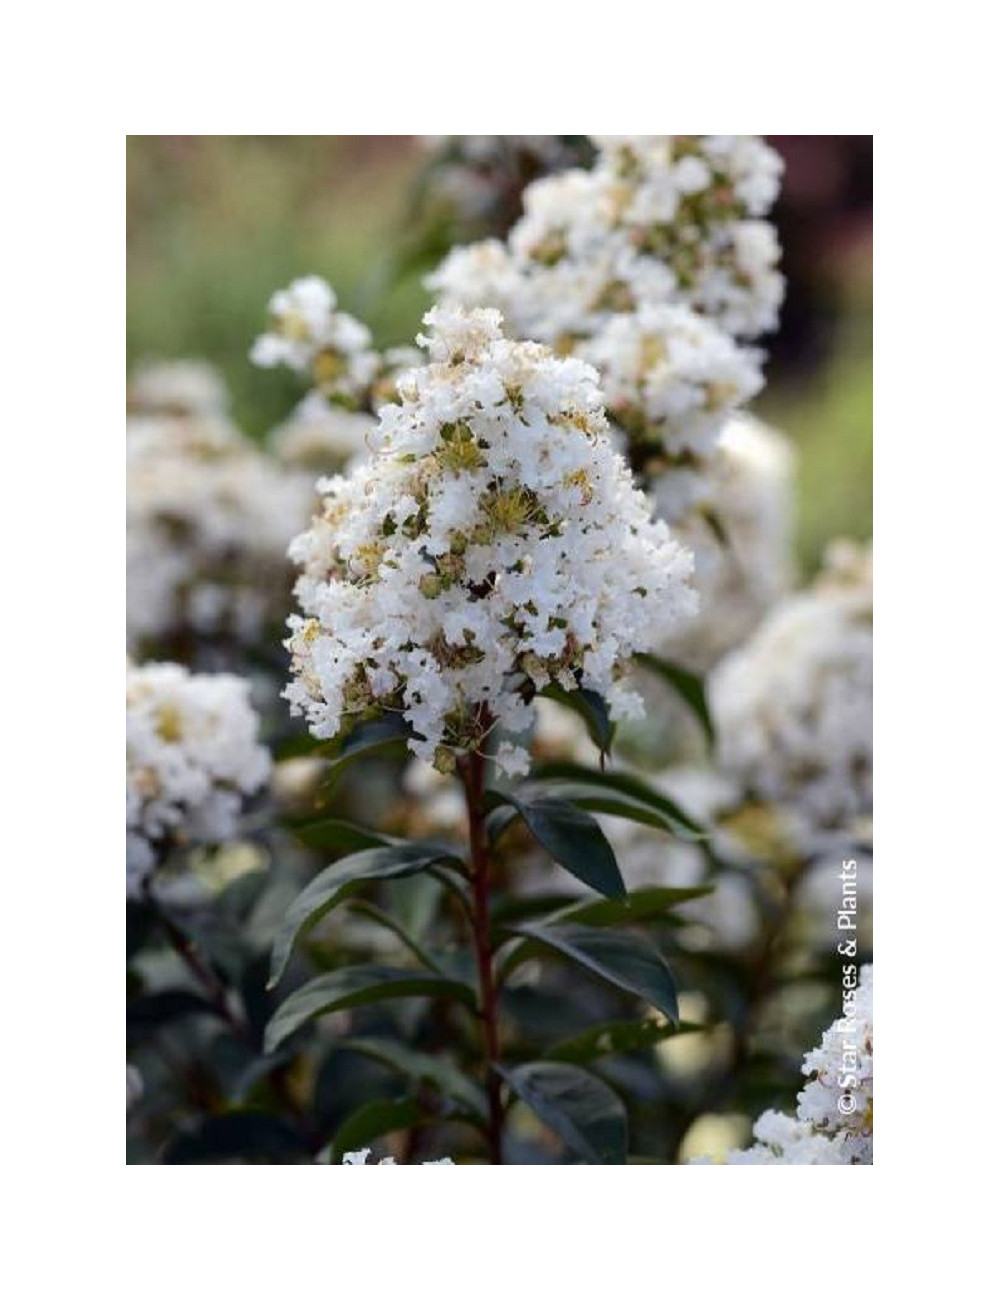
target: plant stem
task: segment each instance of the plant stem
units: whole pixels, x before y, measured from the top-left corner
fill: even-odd
[[[465,793],[471,855],[473,903],[473,936],[480,987],[481,1002],[480,1013],[483,1031],[489,1116],[488,1136],[491,1163],[502,1164],[502,1133],[504,1117],[500,1091],[500,1079],[493,1067],[500,1059],[498,1024],[498,992],[493,966],[493,956],[490,933],[490,850],[486,832],[485,787],[485,760],[483,754],[472,752],[459,759],[459,769]]]

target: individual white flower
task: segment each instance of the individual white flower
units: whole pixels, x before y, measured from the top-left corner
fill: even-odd
[[[667,639],[659,652],[694,671],[705,672],[752,633],[769,610],[790,590],[793,577],[794,454],[788,439],[751,417],[742,414],[725,424],[716,455],[707,467],[700,509],[686,510],[675,527],[676,535],[688,545],[695,557],[695,586],[700,598],[698,615],[690,625]],[[652,485],[660,515],[670,518],[675,512],[663,498],[673,491],[674,477],[666,474]]]
[[[163,852],[173,846],[222,842],[235,833],[242,802],[261,788],[270,773],[270,755],[257,741],[259,720],[249,701],[249,683],[229,674],[195,675],[175,663],[126,666],[126,795],[127,893],[135,895]]]
[[[280,619],[291,583],[286,553],[288,540],[308,517],[313,495],[311,482],[287,472],[258,450],[229,423],[218,418],[158,417],[130,419],[126,439],[126,520],[127,640],[134,647],[193,632],[202,636],[228,635],[243,643],[255,640],[269,618]]]
[[[494,723],[509,733],[523,732],[531,723],[530,698],[549,683],[592,689],[606,697],[614,717],[640,712],[642,700],[623,681],[629,659],[693,613],[689,554],[675,543],[665,523],[650,521],[648,501],[633,487],[627,465],[611,448],[594,370],[577,359],[559,359],[541,345],[505,339],[497,312],[435,309],[427,317],[430,364],[401,378],[399,405],[382,408],[372,460],[349,476],[321,482],[325,505],[309,531],[292,542],[291,555],[304,569],[295,589],[305,616],[290,619],[294,678],[285,695],[317,736],[332,737],[345,723],[381,710],[402,712],[414,732],[413,752],[447,767],[457,752],[479,749]],[[505,749],[505,763],[519,758]]]
[[[718,753],[721,766],[754,798],[780,805],[798,822],[804,841],[826,831],[848,832],[856,819],[869,816],[872,809],[872,691],[873,613],[871,552],[846,545],[830,550],[826,570],[809,589],[778,603],[744,646],[725,658],[714,671],[709,682],[710,701],[718,735]]]
[[[368,328],[349,314],[336,310],[337,298],[332,288],[319,276],[309,276],[294,281],[288,288],[275,292],[270,301],[271,329],[256,340],[251,351],[251,360],[262,368],[284,365],[297,372],[309,375],[316,388],[324,395],[357,404],[378,375],[379,363]]]
[[[798,1095],[797,1114],[793,1117],[773,1111],[764,1112],[754,1126],[755,1145],[747,1150],[729,1152],[723,1164],[814,1165],[822,1164],[865,1165],[873,1164],[873,967],[862,966],[859,979],[847,989],[845,985],[843,1015],[826,1030],[820,1046],[805,1055],[802,1071],[810,1080]]]
[[[149,415],[223,416],[229,407],[229,395],[224,381],[216,369],[206,362],[195,360],[178,360],[145,363],[136,369],[128,388],[128,406],[133,412]]]

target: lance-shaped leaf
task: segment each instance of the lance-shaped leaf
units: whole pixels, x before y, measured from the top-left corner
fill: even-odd
[[[536,1062],[510,1069],[494,1067],[516,1095],[555,1133],[563,1140],[568,1148],[589,1164],[620,1164],[626,1161],[628,1140],[626,1111],[620,1099],[602,1080],[575,1065],[551,1062]]]
[[[274,1013],[265,1031],[264,1046],[266,1052],[273,1052],[297,1030],[311,1020],[334,1011],[402,997],[436,997],[453,999],[475,1009],[475,996],[472,989],[462,982],[424,971],[365,964],[332,971],[310,981],[294,992]]]
[[[424,1121],[424,1116],[418,1103],[413,1098],[395,1099],[376,1099],[365,1103],[349,1115],[338,1128],[332,1143],[331,1163],[340,1163],[345,1153],[363,1147],[371,1141],[392,1132],[414,1127]]]
[[[508,792],[490,791],[487,796],[494,805],[506,803],[516,808],[531,834],[552,858],[584,883],[608,898],[624,897],[626,890],[614,853],[598,823],[590,814],[565,801],[542,796],[525,796]]]
[[[572,922],[587,926],[627,925],[663,917],[682,904],[712,894],[714,885],[683,887],[651,886],[632,891],[623,899],[603,900],[581,900],[563,906],[546,917],[546,924]]]
[[[679,1020],[675,982],[667,964],[651,941],[645,935],[594,928],[581,925],[556,925],[525,924],[513,928],[515,932],[570,959],[616,987],[642,998],[675,1023]],[[518,945],[504,964],[504,975],[532,954],[531,943]]]
[[[287,966],[294,945],[301,934],[314,926],[320,919],[344,900],[356,895],[368,882],[411,875],[437,864],[456,860],[445,846],[423,843],[407,844],[406,842],[362,851],[339,860],[315,877],[290,906],[274,940],[268,988],[273,988],[279,981]]]
[[[397,842],[393,837],[383,835],[369,829],[341,819],[322,817],[293,823],[291,828],[297,839],[310,848],[332,852],[355,853],[369,848],[389,846]]]
[[[695,674],[675,663],[647,653],[636,655],[637,662],[647,669],[655,673],[680,695],[700,724],[710,747],[714,747],[715,741],[714,728],[702,679]]]
[[[384,1039],[350,1039],[341,1044],[342,1049],[357,1051],[383,1064],[417,1084],[428,1083],[443,1095],[459,1103],[465,1110],[482,1119],[487,1118],[487,1104],[483,1091],[448,1060],[414,1050],[401,1043]]]
[[[620,772],[599,772],[574,763],[563,762],[543,765],[536,770],[534,783],[548,790],[550,783],[554,792],[562,782],[578,788],[573,800],[590,800],[583,805],[640,821],[633,806],[637,804],[661,814],[674,834],[691,839],[706,838],[706,828],[672,799],[654,788],[635,774]],[[607,806],[602,808],[600,800],[605,800]]]

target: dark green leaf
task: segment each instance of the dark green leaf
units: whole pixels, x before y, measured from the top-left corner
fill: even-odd
[[[294,992],[277,1010],[267,1026],[264,1042],[265,1052],[272,1052],[304,1024],[317,1017],[337,1010],[396,998],[417,996],[450,998],[458,1000],[471,1008],[475,1008],[475,997],[471,988],[464,983],[421,971],[387,967],[373,964],[349,967],[329,972],[309,982]]]
[[[525,798],[504,792],[491,792],[493,797],[516,807],[532,835],[554,860],[579,879],[605,897],[624,897],[626,889],[612,849],[596,820],[588,813],[565,801],[545,797]]]
[[[310,848],[332,852],[354,853],[365,849],[382,846],[388,846],[397,841],[351,822],[325,817],[296,825],[292,828],[297,839]]]
[[[669,823],[673,833],[692,839],[704,838],[707,833],[705,828],[672,799],[655,789],[635,774],[619,772],[598,772],[581,765],[565,762],[544,765],[537,770],[533,783],[564,782],[591,787],[610,798],[622,796],[662,813]]]
[[[610,753],[614,735],[614,724],[610,718],[606,702],[598,693],[588,689],[578,689],[570,692],[555,684],[550,684],[541,691],[541,695],[571,709],[579,715],[586,725],[589,736],[602,755]]]
[[[625,819],[642,824],[669,834],[677,834],[679,830],[685,839],[691,837],[690,830],[652,805],[616,791],[603,790],[596,785],[587,783],[551,782],[542,787],[532,785],[531,790],[536,796],[561,800],[588,811]]]
[[[713,891],[713,885],[695,887],[646,887],[631,892],[622,900],[584,900],[565,905],[545,918],[548,923],[569,921],[588,926],[629,925],[662,916],[681,904],[710,895]]]
[[[645,935],[593,928],[582,925],[548,925],[524,924],[513,928],[515,932],[558,952],[610,983],[645,1000],[675,1023],[679,1018],[674,980],[669,968],[656,948]],[[503,967],[507,973],[531,954],[530,945],[522,945],[511,953]]]
[[[636,655],[637,662],[657,675],[675,690],[686,703],[702,727],[710,748],[715,745],[715,734],[703,682],[700,677],[679,665],[650,654]]]
[[[309,1158],[309,1152],[301,1134],[286,1121],[265,1112],[248,1110],[211,1116],[204,1119],[193,1129],[174,1138],[164,1150],[160,1160],[166,1164],[220,1163],[229,1160],[270,1163],[290,1163]]]
[[[365,850],[342,859],[321,872],[291,904],[274,941],[268,987],[272,988],[277,984],[286,968],[296,940],[343,900],[356,895],[371,880],[396,878],[416,873],[438,863],[451,860],[450,852],[442,846],[420,843],[410,844],[403,843]]]
[[[331,1163],[340,1163],[345,1153],[366,1146],[369,1142],[386,1134],[418,1125],[424,1118],[420,1107],[416,1101],[410,1098],[395,1100],[373,1100],[365,1103],[346,1118],[338,1129],[333,1139]]]
[[[702,1026],[680,1024],[675,1026],[667,1022],[648,1019],[640,1021],[619,1021],[604,1023],[557,1044],[545,1053],[548,1059],[581,1064],[604,1057],[643,1050],[679,1033],[696,1031]]]
[[[605,1083],[589,1072],[571,1064],[538,1062],[511,1069],[496,1068],[514,1093],[550,1128],[564,1141],[569,1149],[589,1163],[604,1164],[623,1164],[627,1156],[627,1116],[622,1102]]]
[[[481,1089],[448,1060],[416,1051],[394,1040],[376,1039],[350,1039],[341,1044],[343,1050],[354,1050],[380,1062],[416,1083],[429,1083],[442,1094],[458,1102],[467,1110],[485,1120],[487,1113],[487,1105]]]

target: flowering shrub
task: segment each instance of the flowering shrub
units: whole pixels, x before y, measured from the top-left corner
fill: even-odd
[[[871,1163],[872,973],[870,963],[872,552],[841,543],[813,584],[796,592],[791,533],[794,458],[783,437],[742,411],[764,384],[758,338],[774,327],[782,295],[776,236],[767,218],[781,177],[778,156],[756,137],[696,137],[474,137],[447,141],[429,173],[452,205],[439,233],[489,237],[450,251],[428,280],[437,298],[413,347],[384,349],[320,276],[302,276],[273,295],[252,362],[289,370],[302,389],[298,406],[257,446],[231,424],[224,385],[208,368],[189,362],[140,368],[130,382],[128,435],[127,900],[129,923],[128,1121],[132,1159],[167,1162],[490,1163]],[[800,1059],[840,1000],[845,953],[861,978],[817,1049]],[[705,1150],[705,1126],[736,1113],[748,1126]]]

